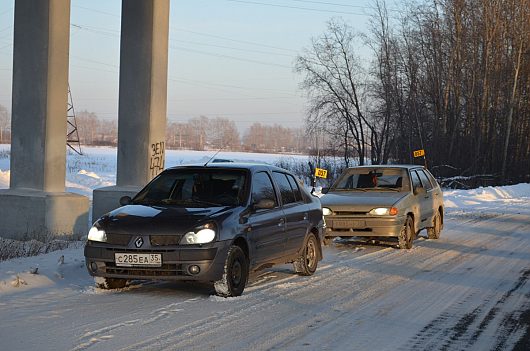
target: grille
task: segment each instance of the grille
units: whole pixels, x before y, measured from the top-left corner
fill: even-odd
[[[150,238],[150,242],[152,246],[170,246],[179,245],[182,235],[151,235]]]
[[[332,212],[336,215],[343,216],[351,216],[366,215],[367,213],[368,212],[360,211],[334,211]]]
[[[125,253],[154,253],[169,252],[173,252],[176,250],[174,249],[158,249],[160,248],[154,249],[145,249],[143,248],[139,249],[119,248],[106,248],[106,250],[112,253],[116,252]]]
[[[106,233],[107,239],[107,243],[111,244],[127,246],[131,238],[131,235],[125,234]]]
[[[183,268],[183,264],[164,264],[160,267],[153,268],[139,267],[116,267],[114,262],[107,262],[105,269],[106,273],[111,274],[127,275],[137,277],[150,277],[154,276],[158,277],[179,276],[188,275]]]

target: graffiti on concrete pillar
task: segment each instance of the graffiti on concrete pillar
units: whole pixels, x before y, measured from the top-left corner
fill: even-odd
[[[151,179],[157,175],[164,169],[165,157],[165,142],[159,142],[151,144],[150,163],[150,167]]]

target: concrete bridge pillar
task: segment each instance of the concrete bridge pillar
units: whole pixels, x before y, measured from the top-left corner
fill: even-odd
[[[68,74],[69,54],[70,0],[17,0],[15,4],[12,106],[12,135],[10,165],[10,189],[0,190],[0,236],[22,239],[34,238],[43,240],[53,236],[71,236],[78,237],[87,233],[89,203],[87,197],[65,192],[66,143]]]
[[[150,180],[163,170],[165,159],[165,139],[167,104],[167,79],[169,20],[169,0],[122,0],[121,29],[118,129],[117,182],[116,186],[96,189],[93,193],[93,220],[119,206],[119,198],[125,195],[133,196],[137,192]]]

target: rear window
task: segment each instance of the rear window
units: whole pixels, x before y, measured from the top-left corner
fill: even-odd
[[[288,179],[286,174],[278,172],[273,172],[273,176],[276,183],[280,189],[281,196],[283,205],[285,205],[299,201],[300,197],[298,193],[298,199]],[[295,189],[298,191],[298,188]]]
[[[410,191],[409,178],[406,170],[398,168],[353,168],[345,170],[332,187],[331,190],[342,190],[385,191]]]

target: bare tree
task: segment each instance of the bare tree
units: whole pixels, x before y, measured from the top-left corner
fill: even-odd
[[[297,57],[295,69],[304,77],[300,87],[306,91],[309,101],[309,108],[307,122],[309,130],[326,125],[338,123],[344,127],[345,133],[336,137],[346,136],[347,141],[343,147],[350,145],[350,138],[352,138],[351,146],[359,158],[359,164],[364,164],[367,156],[367,149],[377,132],[373,124],[366,118],[363,100],[364,89],[362,76],[363,70],[356,55],[356,50],[360,40],[351,27],[341,20],[333,19],[328,24],[326,32],[320,37],[313,39],[311,47],[304,50],[303,54]]]

